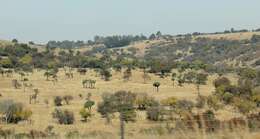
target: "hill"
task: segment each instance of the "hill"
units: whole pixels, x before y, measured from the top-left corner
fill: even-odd
[[[148,38],[128,36],[100,37],[98,42],[87,43],[78,41],[53,41],[45,46],[38,45],[33,43],[28,44],[4,41],[0,51],[0,117],[1,121],[0,138],[86,138],[108,139],[123,136],[130,138],[148,139],[153,138],[172,138],[176,139],[189,138],[199,139],[204,138],[220,139],[224,136],[228,138],[258,138],[260,127],[260,72],[259,68],[260,38],[257,32],[225,34],[189,34],[173,36],[158,34]]]

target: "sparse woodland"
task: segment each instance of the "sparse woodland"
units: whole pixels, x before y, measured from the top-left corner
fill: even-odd
[[[61,42],[51,41],[45,46],[38,46],[32,42],[24,44],[15,39],[11,42],[0,46],[0,138],[103,138],[107,139],[116,138],[138,138],[142,139],[159,138],[214,138],[260,138],[260,36],[258,30],[253,31],[243,30],[234,30],[211,34],[196,33],[174,36],[164,35],[158,32],[147,37],[143,35],[131,36],[114,36],[106,37],[96,36],[94,40],[86,42],[80,41],[65,41]],[[251,32],[251,36],[246,39],[211,38],[210,35],[227,35],[242,34]]]

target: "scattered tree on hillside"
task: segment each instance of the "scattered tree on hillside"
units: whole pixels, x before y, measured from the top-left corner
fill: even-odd
[[[102,69],[100,72],[100,73],[102,77],[102,79],[106,80],[104,81],[109,81],[112,76],[112,75],[108,69]]]
[[[74,116],[73,112],[67,110],[55,109],[53,113],[52,114],[53,118],[57,119],[59,124],[63,124],[68,125],[73,124],[75,119],[74,120]]]
[[[130,67],[128,67],[125,71],[123,77],[125,81],[128,81],[132,75],[132,71]]]
[[[198,93],[198,96],[200,96],[200,85],[205,85],[207,81],[208,75],[209,74],[202,73],[198,73],[195,78],[195,82],[194,83],[196,84]]]
[[[159,83],[161,82],[154,82],[153,85],[156,89],[157,93],[159,90],[159,88],[161,84]]]
[[[176,73],[172,73],[172,74],[171,78],[173,87],[175,84],[174,82],[176,81],[177,75]]]
[[[102,114],[101,115],[109,119],[109,115],[115,113],[115,112],[119,112],[120,116],[119,115],[120,121],[120,131],[121,138],[124,138],[124,129],[125,131],[124,123],[132,121],[133,123],[135,120],[136,114],[134,106],[136,95],[130,92],[123,91],[119,91],[114,94],[106,94],[102,96],[103,101],[102,102],[98,104],[98,112]]]

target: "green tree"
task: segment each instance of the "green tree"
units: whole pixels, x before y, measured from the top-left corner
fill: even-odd
[[[2,67],[7,68],[12,68],[13,66],[12,61],[8,58],[2,58],[4,59],[0,59],[0,65],[2,65]]]
[[[17,44],[18,42],[18,40],[17,39],[13,39],[12,42],[13,43]]]
[[[134,106],[136,95],[130,92],[123,91],[119,91],[114,94],[106,94],[102,96],[103,101],[102,102],[98,104],[98,112],[103,116],[108,118],[106,119],[109,119],[108,116],[113,113],[118,112],[119,112],[120,116],[119,115],[120,121],[120,129],[121,139],[125,138],[124,137],[125,126],[124,128],[125,121],[126,122],[134,122],[135,120],[136,114]]]
[[[154,82],[153,85],[156,89],[157,93],[159,90],[159,88],[161,84],[159,83],[161,82],[156,81],[158,82]]]
[[[84,107],[85,109],[86,107],[89,111],[90,113],[92,108],[95,104],[95,102],[90,100],[89,100],[85,102]]]
[[[31,56],[27,54],[27,55],[24,56],[19,60],[21,64],[31,65],[32,61],[32,56]]]

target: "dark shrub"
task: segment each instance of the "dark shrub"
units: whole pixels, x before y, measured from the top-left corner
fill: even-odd
[[[221,86],[229,86],[230,84],[230,80],[228,78],[224,77],[220,77],[218,78],[214,81],[214,85],[216,89],[217,88]]]
[[[62,99],[63,101],[62,97],[58,96],[57,95],[54,99],[54,105],[57,106],[62,106]]]
[[[66,125],[73,124],[74,122],[74,114],[71,112],[67,110],[65,110],[55,109],[53,113],[52,112],[53,118],[57,119],[60,124],[64,124]]]

